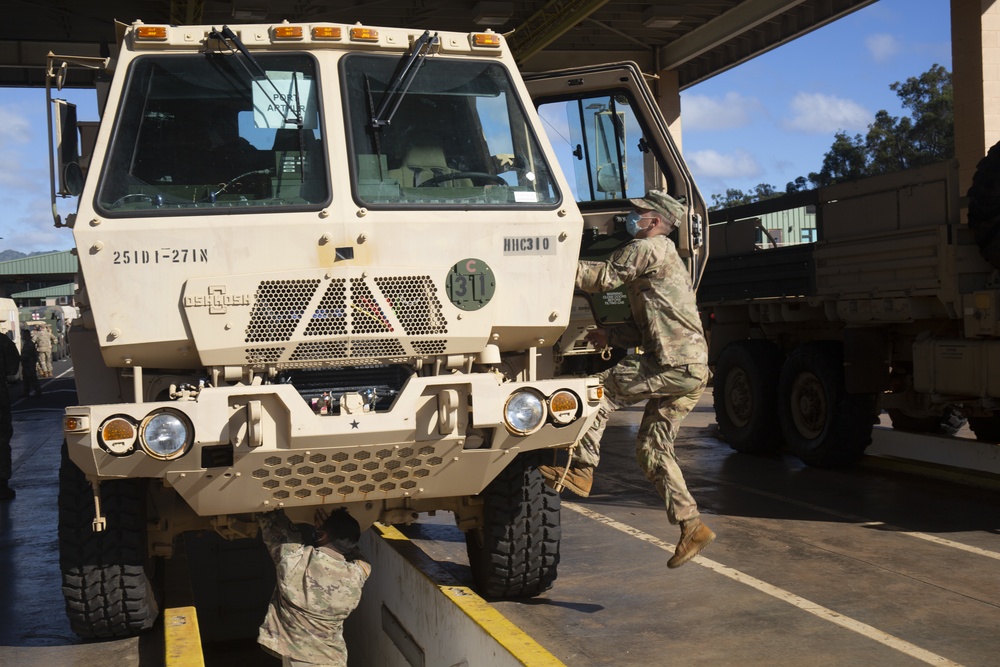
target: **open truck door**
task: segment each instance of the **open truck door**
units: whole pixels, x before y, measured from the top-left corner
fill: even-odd
[[[671,236],[697,290],[708,256],[707,207],[668,129],[666,123],[638,65],[625,62],[525,75],[525,82],[574,196],[585,219],[581,259],[602,260],[631,239],[624,227],[625,218],[634,206],[627,200],[641,197],[650,189],[663,190],[686,205],[688,213]],[[579,292],[574,299],[570,326],[557,345],[566,371],[593,372],[601,366],[584,337],[589,328],[622,322],[630,316],[626,293],[618,290],[590,298]]]

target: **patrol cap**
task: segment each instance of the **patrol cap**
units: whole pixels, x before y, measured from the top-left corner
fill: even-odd
[[[675,227],[679,226],[682,219],[686,218],[687,207],[679,201],[663,191],[654,189],[647,192],[643,198],[628,199],[635,208],[653,210],[665,216],[668,221],[672,222]]]

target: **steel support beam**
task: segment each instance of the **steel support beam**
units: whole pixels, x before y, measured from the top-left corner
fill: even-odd
[[[610,0],[552,0],[516,28],[507,41],[519,65],[543,49],[598,9],[605,5]]]

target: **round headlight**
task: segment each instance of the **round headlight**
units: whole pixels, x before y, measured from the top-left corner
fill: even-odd
[[[504,410],[504,421],[507,428],[513,433],[519,435],[527,435],[539,429],[542,425],[546,415],[545,404],[539,396],[530,391],[519,391],[511,395],[507,400]]]
[[[146,453],[155,458],[166,460],[179,457],[185,452],[193,439],[193,433],[188,421],[178,413],[165,411],[150,414],[143,422],[140,428],[142,446]]]

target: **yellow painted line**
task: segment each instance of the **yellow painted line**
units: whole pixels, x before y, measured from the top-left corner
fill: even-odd
[[[205,667],[204,659],[201,644],[196,610],[193,606],[166,609],[164,615],[165,653],[165,667]]]
[[[491,606],[471,588],[455,583],[452,577],[442,570],[438,564],[421,550],[396,528],[375,523],[373,527],[386,542],[393,545],[403,556],[417,567],[423,575],[433,582],[444,595],[504,648],[525,667],[567,667],[558,658],[545,649],[540,644]]]

